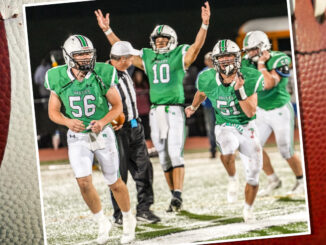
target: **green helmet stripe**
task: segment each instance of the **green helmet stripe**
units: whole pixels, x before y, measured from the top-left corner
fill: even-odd
[[[160,34],[162,32],[163,26],[164,25],[160,25],[157,31],[157,34]]]
[[[221,52],[225,52],[226,50],[226,40],[222,40],[221,43],[221,44],[220,48]]]
[[[79,39],[83,47],[87,47],[88,46],[87,43],[86,39],[82,36],[80,35],[75,36]]]
[[[244,45],[245,47],[249,45],[248,44],[249,35],[246,35],[244,41]]]

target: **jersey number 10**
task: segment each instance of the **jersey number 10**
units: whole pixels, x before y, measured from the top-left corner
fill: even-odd
[[[157,69],[158,64],[156,64],[151,68],[153,69],[154,77],[153,83],[156,84],[160,83],[158,82],[164,83],[168,83],[170,80],[170,69],[169,64],[163,64],[159,66],[159,76],[158,78]]]

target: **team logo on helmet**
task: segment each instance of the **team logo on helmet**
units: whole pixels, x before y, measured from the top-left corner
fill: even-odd
[[[253,32],[248,32],[245,37],[243,43],[243,49],[246,53],[247,52],[249,59],[253,61],[254,62],[258,62],[259,57],[262,55],[263,51],[267,51],[271,49],[271,45],[269,41],[268,37],[264,32],[260,31],[251,31]],[[248,52],[254,49],[258,49],[258,51],[257,55],[250,57],[249,56]]]
[[[150,44],[155,53],[166,53],[176,48],[178,43],[177,39],[177,35],[175,31],[169,26],[167,25],[160,25],[156,26],[150,36]],[[165,37],[169,39],[169,40],[166,46],[162,48],[157,48],[155,44],[155,39],[159,37]]]
[[[212,58],[214,66],[217,72],[221,73],[225,75],[229,76],[235,73],[241,66],[241,54],[240,49],[236,43],[228,39],[224,39],[217,42],[217,43],[214,47],[212,53]],[[232,58],[222,60],[223,57],[226,57],[229,56]]]
[[[86,37],[82,35],[71,35],[65,42],[62,48],[63,50],[63,55],[65,62],[68,66],[70,68],[75,68],[79,70],[86,71],[91,71],[94,69],[96,58],[96,51],[93,46],[92,42]],[[85,60],[79,60],[77,62],[73,55],[79,54],[82,54],[84,53],[88,53],[90,54],[90,58]]]

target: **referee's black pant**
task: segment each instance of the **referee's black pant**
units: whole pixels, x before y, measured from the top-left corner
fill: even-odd
[[[130,127],[130,123],[126,123],[120,130],[116,131],[116,136],[119,150],[120,160],[120,173],[122,180],[127,183],[128,176],[128,169],[136,184],[138,205],[137,203],[137,214],[150,209],[150,205],[154,203],[154,197],[152,185],[153,181],[153,169],[152,164],[149,158],[148,152],[145,140],[144,131],[143,125],[139,122],[137,127],[133,128]],[[113,217],[118,218],[121,213],[111,191],[111,197],[113,205],[114,211]]]

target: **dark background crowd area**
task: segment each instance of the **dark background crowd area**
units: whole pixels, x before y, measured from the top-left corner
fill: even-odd
[[[43,71],[39,71],[39,75],[53,65],[49,55],[54,57],[59,65],[64,63],[60,49],[67,37],[71,34],[81,34],[90,38],[97,51],[97,61],[103,62],[108,60],[111,47],[102,31],[98,26],[93,10],[102,9],[103,13],[109,12],[112,29],[120,39],[130,41],[137,50],[146,47],[150,48],[149,37],[156,24],[168,24],[177,32],[179,44],[192,44],[201,25],[201,7],[205,1],[186,0],[170,1],[157,1],[143,0],[129,1],[123,0],[121,1],[96,1],[73,3],[42,5],[26,7],[26,13],[29,48],[35,107],[36,120],[39,148],[52,147],[52,136],[56,131],[60,133],[60,146],[65,146],[65,127],[55,125],[48,118],[47,109],[48,93],[44,91],[42,79],[35,77],[35,71],[40,68],[40,64],[44,63]],[[204,67],[204,55],[212,50],[217,40],[224,38],[235,40],[241,25],[250,19],[283,16],[287,16],[286,0],[272,0],[268,1],[250,0],[240,0],[224,1],[216,0],[210,2],[211,10],[211,17],[206,41],[197,59],[188,70],[183,82],[186,100],[186,104],[190,104],[196,91],[195,84],[197,75]],[[145,112],[149,110],[149,103],[145,101],[148,96],[148,84],[147,77],[140,70],[134,69],[131,74],[134,80],[142,80],[135,83],[140,114],[144,124],[146,133],[146,139],[150,138],[149,134],[148,117]],[[187,120],[188,136],[206,136],[202,108],[191,118]],[[278,49],[283,50],[289,49],[289,40]]]

